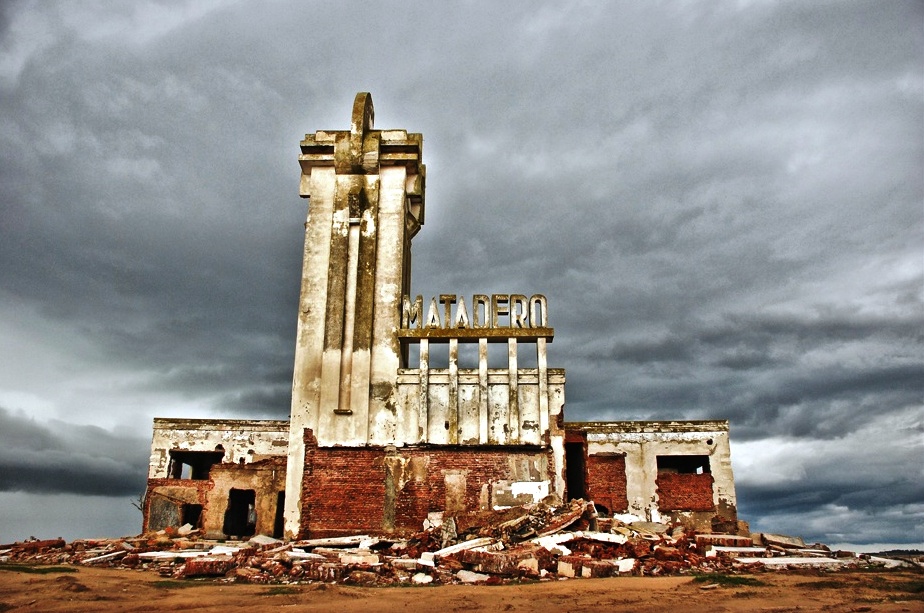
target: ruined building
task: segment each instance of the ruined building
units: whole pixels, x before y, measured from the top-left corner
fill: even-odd
[[[529,503],[548,497],[592,499],[602,513],[632,513],[650,519],[672,519],[700,527],[737,518],[726,421],[572,423],[564,421],[565,370],[548,366],[552,309],[542,294],[411,296],[411,243],[425,221],[425,167],[422,160],[422,136],[399,129],[374,130],[372,96],[357,94],[349,130],[315,132],[301,141],[301,196],[308,199],[290,421],[155,419],[144,519],[145,531],[190,523],[215,538],[257,535],[298,538],[369,532],[403,534],[418,531],[431,513],[449,514]],[[477,345],[477,367],[460,367],[460,344]],[[503,362],[504,368],[489,367],[489,353]]]

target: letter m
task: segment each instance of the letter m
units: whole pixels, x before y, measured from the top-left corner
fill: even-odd
[[[422,328],[422,296],[418,295],[415,299],[412,307],[409,298],[406,294],[403,298],[401,324],[401,329],[411,329],[412,324],[416,322],[416,328]]]

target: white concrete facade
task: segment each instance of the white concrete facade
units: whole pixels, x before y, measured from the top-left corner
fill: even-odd
[[[587,457],[602,454],[625,454],[626,487],[630,513],[658,522],[662,513],[657,502],[658,456],[707,456],[713,480],[713,503],[716,510],[736,509],[736,498],[730,453],[728,420],[701,420],[697,421],[634,421],[612,422],[573,422],[565,424],[567,430],[577,430],[586,433]]]

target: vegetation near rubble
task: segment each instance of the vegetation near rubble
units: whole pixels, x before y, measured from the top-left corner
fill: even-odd
[[[167,589],[186,588],[207,585],[206,581],[188,580],[183,580],[166,579],[157,581],[152,584],[156,589]]]
[[[866,577],[859,578],[859,583],[864,587],[887,592],[909,594],[911,600],[924,600],[924,579],[917,578],[906,580],[887,580],[881,577],[866,578]],[[812,589],[842,589],[844,586],[843,582],[836,579],[826,579],[824,580],[808,581],[797,584],[797,587]]]
[[[737,575],[732,575],[717,573],[710,573],[706,574],[698,574],[694,576],[694,582],[700,583],[715,584],[732,587],[735,586],[765,586],[766,583],[752,577]]]
[[[37,574],[64,573],[75,573],[79,571],[76,568],[67,566],[44,566],[25,564],[5,564],[0,564],[0,570]]]
[[[300,594],[302,590],[298,588],[290,586],[273,586],[268,589],[261,594],[269,596],[282,595],[291,595]]]

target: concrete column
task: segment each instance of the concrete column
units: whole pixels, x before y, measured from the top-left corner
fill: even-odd
[[[307,189],[311,199],[305,224],[305,235],[301,289],[299,304],[290,419],[285,509],[284,514],[286,535],[295,539],[299,529],[304,454],[303,435],[305,428],[318,432],[321,389],[321,348],[323,344],[326,319],[326,299],[330,254],[330,239],[333,217],[336,176],[333,168],[314,168],[307,178],[303,177],[303,191]]]
[[[451,444],[458,444],[459,440],[459,410],[458,377],[458,339],[452,338],[449,342],[449,361],[448,365],[449,379],[449,397],[447,419],[449,426],[447,443]]]
[[[483,337],[479,339],[479,381],[478,385],[479,403],[479,440],[480,444],[487,444],[489,439],[488,410],[488,353],[487,338]]]
[[[519,442],[519,427],[520,417],[519,406],[518,383],[517,340],[514,338],[508,338],[508,371],[509,375],[508,392],[508,430],[506,440],[507,443],[515,443]]]

